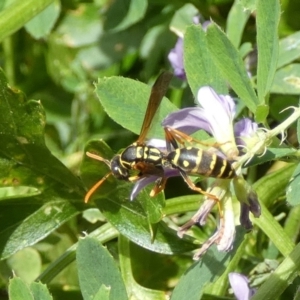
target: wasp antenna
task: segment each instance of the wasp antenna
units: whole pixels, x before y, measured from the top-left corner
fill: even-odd
[[[102,157],[98,155],[94,154],[90,152],[86,152],[86,155],[89,157],[99,161],[103,162],[108,166],[110,167],[110,161],[106,159],[105,159]]]
[[[112,176],[112,172],[110,172],[107,174],[99,181],[88,191],[85,197],[84,201],[86,204],[89,200],[91,196],[101,185],[111,174]]]

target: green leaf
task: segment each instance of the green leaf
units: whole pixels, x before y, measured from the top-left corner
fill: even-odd
[[[8,290],[9,294],[9,299],[12,300],[35,300],[32,293],[31,292],[28,285],[22,280],[22,279],[14,277],[16,278],[11,279],[9,283],[9,286]]]
[[[266,299],[272,299],[281,298],[280,296],[286,289],[290,285],[298,275],[299,270],[300,266],[300,244],[298,243],[296,247],[294,247],[293,251],[287,255],[280,265],[277,268],[267,279],[256,292],[251,299],[255,300]]]
[[[215,246],[208,250],[201,259],[200,261],[194,263],[184,274],[180,279],[173,292],[171,296],[171,300],[180,300],[184,299],[195,300],[201,299],[203,294],[204,288],[207,284],[212,282],[216,280],[225,270],[226,266],[234,255],[236,251],[243,239],[244,231],[239,226],[237,232],[238,234],[234,244],[234,248],[228,253],[224,253],[218,252]]]
[[[300,57],[300,42],[299,44],[300,36],[300,31],[298,31],[284,38],[279,41],[279,55],[278,59],[277,68],[279,68],[292,62]]]
[[[133,249],[142,249],[133,244],[126,238],[124,236],[120,235],[118,243],[119,257],[119,261],[123,279],[128,293],[132,299],[146,299],[165,300],[166,298],[165,291],[161,290],[156,290],[142,286],[145,285],[149,286],[149,280],[147,280],[147,275],[151,275],[151,273],[155,276],[159,271],[155,267],[151,259],[153,257],[157,257],[155,253],[151,252],[151,258],[144,255],[142,265],[140,263],[139,266],[143,271],[139,272],[134,267],[136,266],[135,261],[137,254]],[[142,277],[148,284],[139,284],[140,280],[136,277]],[[142,268],[144,263],[147,267],[149,263],[155,271],[151,272],[150,269],[146,267]],[[168,266],[175,267],[167,257],[166,257]],[[148,270],[146,276],[144,276],[145,270]],[[144,253],[149,251],[143,250],[143,254]],[[160,274],[158,276],[160,279]]]
[[[257,15],[256,19],[257,27],[257,48],[258,54],[257,77],[257,89],[259,101],[262,104],[268,104],[265,98],[269,91],[272,85],[277,65],[279,44],[278,37],[278,27],[280,16],[280,4],[278,0],[266,0],[264,1],[257,1]]]
[[[199,88],[206,85],[212,86],[215,89],[220,93],[226,94],[228,91],[226,84],[221,75],[219,70],[214,63],[211,57],[208,47],[206,39],[205,33],[201,27],[202,26],[192,25],[186,28],[186,32],[184,38],[184,64],[188,82],[194,95],[196,95]]]
[[[264,163],[269,161],[278,160],[278,159],[287,157],[287,158],[295,156],[296,158],[297,156],[297,150],[296,150],[292,148],[268,148],[264,155],[260,157],[255,157],[247,164],[247,168],[248,167]]]
[[[98,8],[95,4],[91,3],[86,3],[78,6],[78,9],[74,13],[68,14],[63,18],[54,34],[54,38],[61,37],[60,46],[64,43],[71,47],[76,47],[85,46],[98,41],[101,35],[102,31],[102,25],[99,16]],[[70,65],[67,66],[70,68]],[[70,69],[67,70],[70,71]]]
[[[149,219],[152,221],[158,221],[158,217],[162,218],[161,210],[163,206],[163,201],[159,200],[162,195],[158,195],[154,198],[150,198],[149,193],[150,189],[142,190],[136,199],[129,201],[130,195],[133,185],[116,179],[110,176],[103,184],[93,195],[97,206],[112,225],[118,229],[118,231],[132,241],[143,247],[159,253],[169,254],[186,252],[196,248],[191,239],[187,238],[179,239],[175,231],[171,229],[163,222],[156,223],[155,238],[153,242],[153,233]],[[82,177],[87,186],[92,186],[104,176],[109,171],[107,166],[102,162],[85,157],[83,160],[81,169]],[[90,152],[97,153],[99,156],[110,159],[112,155],[111,151],[104,142],[93,141],[85,148]],[[144,209],[146,201],[151,202],[146,210]]]
[[[0,194],[3,198],[0,202],[1,210],[6,212],[0,216],[0,250],[2,259],[21,249],[31,245],[42,239],[68,219],[82,210],[84,190],[81,181],[75,176],[57,159],[53,156],[47,148],[44,141],[44,132],[45,118],[43,109],[39,101],[27,100],[21,92],[10,88],[2,72],[0,72],[0,116],[1,120],[0,127]],[[8,187],[10,193],[6,194]],[[21,194],[24,190],[27,194]]]
[[[57,276],[63,270],[73,262],[76,258],[76,253],[75,253],[78,243],[76,243],[70,247],[59,257],[48,266],[40,275],[36,280],[39,280],[47,284],[53,280],[53,278]],[[105,243],[114,239],[118,237],[118,231],[108,223],[106,223],[89,234],[90,238],[91,237],[97,238],[98,242]]]
[[[47,7],[47,8],[37,15],[26,24],[25,28],[29,34],[30,33],[35,39],[39,39],[45,37],[49,34],[58,18],[60,11],[61,7],[60,6],[60,2],[56,0]]]
[[[265,203],[268,208],[279,196],[284,194],[287,188],[290,181],[292,175],[295,169],[295,164],[287,164],[287,165],[263,177],[254,184],[254,188],[259,196],[261,202]]]
[[[296,124],[297,128],[297,140],[299,144],[300,142],[300,119],[297,120],[297,126]],[[300,100],[298,103],[299,107],[300,105]]]
[[[258,105],[257,108],[255,116],[255,120],[258,124],[259,123],[265,122],[267,117],[269,113],[269,106],[265,104],[260,104],[262,105]]]
[[[272,93],[285,94],[292,94],[299,95],[300,93],[300,64],[291,64],[284,67],[280,69],[276,72],[271,90]]]
[[[187,26],[191,25],[193,22],[193,17],[197,16],[199,13],[198,9],[193,5],[189,3],[183,5],[180,9],[176,10],[176,11],[171,21],[170,26],[171,31],[175,32],[177,35],[183,37],[185,33]]]
[[[108,115],[115,121],[125,128],[137,134],[139,134],[146,110],[150,94],[151,88],[145,84],[128,78],[116,77],[111,77],[109,78],[101,78],[96,85],[96,93]],[[163,128],[160,125],[163,118],[170,113],[176,110],[175,106],[165,99],[163,99],[159,112],[159,116],[153,125],[153,137],[158,138],[164,138]]]
[[[107,249],[102,246],[100,242],[93,238],[87,237],[79,241],[77,251],[76,258],[78,269],[79,282],[84,299],[93,299],[98,292],[102,285],[108,286],[111,288],[110,295],[110,299],[128,299],[126,291],[121,275],[113,258],[107,250]]]
[[[241,5],[243,6],[245,10],[250,10],[250,12],[252,12],[256,10],[256,5],[257,1],[255,0],[240,0]]]
[[[286,195],[287,197],[287,201],[290,205],[295,206],[300,204],[300,188],[299,190],[300,182],[300,165],[298,165],[293,174],[291,182],[289,184]]]
[[[14,3],[10,5],[0,12],[0,41],[2,42],[4,38],[12,34],[18,30],[23,26],[31,19],[40,12],[42,11],[49,5],[54,1],[52,0],[39,0],[41,1],[31,0],[24,1],[22,0],[17,0],[19,1],[14,1]]]
[[[109,30],[116,31],[124,30],[141,20],[144,16],[146,12],[148,4],[147,0],[132,1],[130,0],[123,0],[122,3],[116,2],[112,2],[106,14],[105,30]],[[118,18],[114,17],[118,15]]]
[[[111,288],[109,287],[104,286],[106,285],[101,285],[101,286],[97,293],[96,293],[94,298],[92,299],[95,300],[109,300],[110,298],[110,292]]]
[[[32,282],[30,286],[30,289],[33,295],[35,300],[52,300],[53,298],[50,293],[48,289],[47,290],[47,286],[39,282]]]
[[[24,248],[32,245],[44,238],[66,221],[77,214],[83,208],[78,207],[65,199],[59,199],[59,196],[55,195],[51,199],[47,198],[47,194],[38,197],[26,198],[22,198],[12,201],[0,201],[0,209],[6,213],[1,216],[0,222],[1,226],[0,235],[0,241],[1,245],[0,249],[1,253],[1,260]],[[43,204],[44,196],[49,203]],[[68,196],[71,201],[72,194]],[[83,197],[79,200],[83,202]],[[73,195],[73,197],[78,197],[77,195]]]
[[[39,255],[38,251],[32,248],[28,247],[19,251],[10,257],[8,258],[7,263],[10,268],[10,269],[14,270],[14,272],[18,277],[22,278],[25,282],[30,283],[34,281],[41,271],[42,265],[40,254]]]
[[[226,26],[226,32],[229,39],[232,43],[234,47],[238,48],[241,42],[243,31],[248,20],[250,15],[250,11],[245,9],[242,5],[240,0],[235,0],[233,5],[228,15]]]
[[[226,79],[232,88],[238,96],[252,112],[255,112],[256,108],[258,104],[258,100],[252,86],[246,70],[242,59],[238,51],[232,44],[230,41],[217,25],[212,23],[207,29],[207,41],[210,52],[214,62],[219,69],[224,78]]]

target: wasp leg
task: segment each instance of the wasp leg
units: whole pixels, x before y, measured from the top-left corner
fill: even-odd
[[[206,197],[216,201],[216,202],[220,202],[219,198],[216,196],[203,190],[195,185],[189,176],[184,172],[180,170],[179,170],[181,175],[185,181],[191,189],[200,193],[206,196]]]
[[[159,193],[164,190],[167,180],[167,178],[165,177],[161,177],[156,183],[154,187],[151,191],[150,193],[150,197],[154,197],[155,196]]]
[[[140,175],[136,175],[134,176],[130,176],[128,179],[129,182],[134,182],[142,178],[142,176]]]
[[[216,196],[203,190],[195,185],[189,176],[183,171],[179,169],[181,175],[185,181],[191,189],[200,193],[204,195],[208,198],[214,200],[218,205],[219,215],[220,213],[220,218],[224,217],[223,216],[220,201],[220,199]]]
[[[201,145],[207,147],[211,147],[218,148],[222,145],[216,142],[212,144],[210,143],[206,143],[198,140],[178,130],[167,126],[167,127],[164,128],[167,142],[168,141],[170,141],[174,148],[176,149],[174,146],[174,140],[175,140],[180,144],[183,146],[185,146],[184,140],[190,143],[192,143],[193,142]]]
[[[178,149],[179,148],[178,145],[177,141],[175,137],[172,133],[170,129],[172,129],[169,127],[165,127],[164,129],[165,133],[166,147],[168,152],[172,151],[172,147],[171,147],[172,145],[174,149]]]

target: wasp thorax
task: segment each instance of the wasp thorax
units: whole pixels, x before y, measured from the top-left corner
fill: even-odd
[[[113,175],[114,176],[118,179],[124,180],[128,180],[129,176],[129,170],[123,166],[120,155],[115,155],[112,159],[110,163],[111,170]]]

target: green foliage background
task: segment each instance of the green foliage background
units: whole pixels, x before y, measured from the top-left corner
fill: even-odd
[[[298,242],[300,218],[299,200],[299,123],[290,127],[283,146],[274,138],[264,156],[255,158],[248,169],[247,180],[258,193],[262,208],[262,217],[253,220],[254,230],[247,234],[238,227],[234,249],[228,253],[219,253],[213,246],[199,262],[192,262],[192,252],[215,231],[216,222],[213,213],[203,228],[196,226],[181,240],[175,230],[187,221],[199,207],[202,196],[192,194],[180,177],[169,181],[165,193],[150,199],[148,187],[133,201],[128,201],[132,185],[109,178],[95,194],[89,204],[82,202],[87,190],[108,172],[106,164],[87,158],[85,152],[91,150],[108,159],[121,149],[135,141],[143,120],[151,85],[162,69],[172,69],[166,57],[177,41],[176,33],[184,36],[184,60],[187,82],[174,78],[151,132],[156,139],[164,136],[159,122],[169,113],[181,107],[194,106],[194,96],[200,86],[210,85],[223,94],[231,93],[238,97],[238,119],[247,115],[269,129],[281,123],[291,114],[291,110],[281,111],[290,106],[299,106],[300,51],[299,4],[296,0],[271,1],[207,0],[199,1],[109,0],[2,0],[0,5],[0,167],[0,288],[3,299],[146,299],[233,299],[228,282],[228,272],[239,272],[251,277],[251,284],[259,287],[254,299],[290,299],[298,297],[300,259]],[[193,25],[192,18],[198,14],[213,22],[204,33],[200,26]],[[247,60],[257,50],[256,63],[247,68]]]

